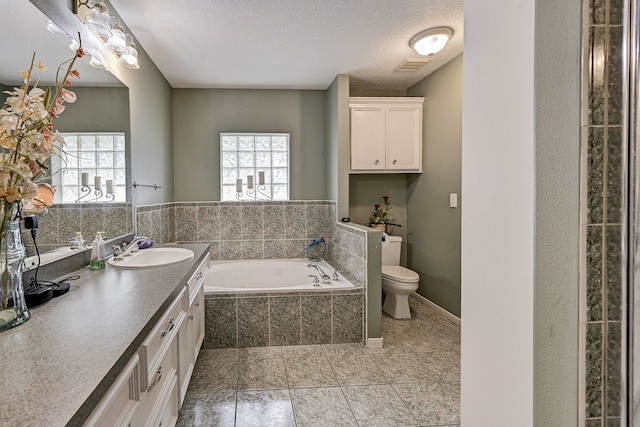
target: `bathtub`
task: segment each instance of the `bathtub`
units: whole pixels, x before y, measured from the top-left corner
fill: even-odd
[[[272,291],[277,292],[315,290],[329,291],[334,290],[352,290],[356,287],[338,272],[338,281],[333,281],[328,285],[322,284],[322,279],[315,268],[308,268],[309,261],[305,258],[298,259],[277,259],[226,261],[211,261],[210,269],[204,284],[204,294],[255,292],[267,292]],[[325,260],[314,263],[321,267],[327,275],[332,276],[334,269]],[[319,286],[313,286],[313,276],[318,276],[320,282]]]

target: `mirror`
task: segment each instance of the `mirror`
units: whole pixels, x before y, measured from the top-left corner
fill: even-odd
[[[33,53],[36,52],[36,62],[41,61],[48,67],[46,71],[37,73],[41,88],[55,84],[55,74],[59,65],[72,57],[73,53],[69,46],[72,40],[67,36],[54,35],[47,30],[48,18],[28,0],[3,1],[3,12],[0,16],[2,36],[0,40],[0,51],[5,52],[0,67],[0,90],[10,90],[22,83],[19,72],[28,69]],[[73,104],[69,104],[56,123],[56,128],[61,132],[125,132],[126,144],[127,183],[130,183],[130,147],[129,102],[128,88],[109,72],[89,66],[90,56],[86,56],[76,61],[74,67],[80,72],[80,79],[74,80],[70,89],[77,93],[78,100]],[[67,253],[59,249],[69,247],[69,241],[80,231],[89,246],[97,231],[104,231],[107,238],[128,234],[133,231],[130,196],[128,191],[127,203],[71,203],[54,205],[40,218],[37,233],[38,248],[41,254],[53,251]],[[29,230],[22,234],[29,255],[36,254]],[[48,256],[42,259],[56,259]],[[7,95],[3,94],[2,102]]]

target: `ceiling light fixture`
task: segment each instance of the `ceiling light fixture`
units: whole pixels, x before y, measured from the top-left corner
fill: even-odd
[[[135,69],[139,69],[138,58],[138,53],[133,42],[133,37],[125,32],[123,25],[115,21],[119,18],[111,15],[105,3],[101,0],[74,0],[74,12],[77,16],[94,35],[100,40],[106,48],[116,56],[119,63],[129,68]],[[96,58],[92,58],[91,65],[95,67],[105,67],[105,65],[100,63]]]
[[[442,50],[453,34],[453,31],[447,27],[437,27],[439,28],[434,28],[423,31],[417,34],[410,40],[409,45],[419,54],[425,56],[431,56]]]

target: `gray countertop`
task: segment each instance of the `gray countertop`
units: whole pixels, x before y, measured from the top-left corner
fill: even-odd
[[[178,246],[192,249],[196,256],[191,260],[167,266],[148,269],[130,270],[119,269],[109,266],[101,270],[84,269],[70,273],[80,275],[80,279],[70,282],[71,288],[69,292],[41,306],[30,310],[32,318],[23,324],[0,334],[0,426],[46,426],[81,425],[98,403],[173,299],[186,284],[208,252],[209,244],[187,244]]]

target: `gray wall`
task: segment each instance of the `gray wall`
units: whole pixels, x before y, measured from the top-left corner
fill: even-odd
[[[57,129],[62,132],[125,132],[128,144],[130,141],[130,123],[129,90],[125,87],[87,87],[75,86],[70,89],[77,94],[77,101],[72,104],[67,104],[64,113],[55,121]]]
[[[408,234],[408,266],[420,275],[420,286],[417,292],[460,318],[461,311],[461,209],[463,202],[461,195],[462,89],[462,73],[463,57],[459,56],[408,90],[408,96],[425,96],[423,114],[423,173],[418,175],[408,175],[407,210]],[[458,209],[449,207],[449,193],[459,193]]]
[[[290,132],[290,200],[310,200],[326,198],[326,122],[325,91],[293,90],[173,89],[173,120],[175,191],[175,201],[203,201],[220,199],[220,155],[219,140],[221,132]]]
[[[407,174],[351,174],[349,188],[349,212],[352,222],[365,225],[370,222],[373,206],[377,203],[383,205],[382,195],[390,195],[391,208],[388,213],[400,227],[393,227],[391,234],[403,237],[401,256],[401,265],[407,266],[407,231],[409,227],[407,215]]]
[[[327,198],[337,201],[337,219],[349,216],[349,176],[350,154],[350,123],[348,101],[349,103],[349,77],[345,75],[338,75],[327,90],[327,115],[327,162],[326,166],[327,178]]]

